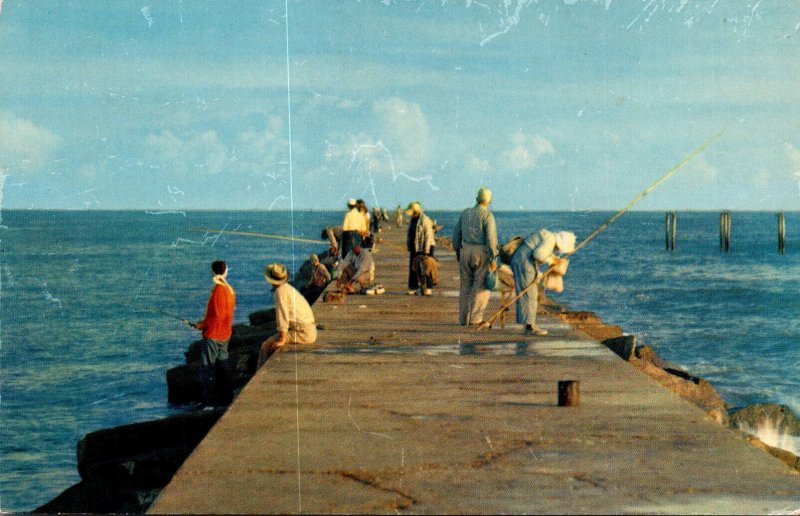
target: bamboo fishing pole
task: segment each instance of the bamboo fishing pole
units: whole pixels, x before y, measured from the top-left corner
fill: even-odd
[[[567,258],[576,252],[605,229],[618,218],[629,210],[657,187],[665,181],[692,159],[703,151],[721,136],[721,132],[718,132],[708,139],[688,155],[680,162],[655,182],[649,186],[639,194],[625,206],[614,214],[613,216],[601,225],[570,252],[563,255],[560,257]],[[475,331],[479,331],[489,326],[509,307],[521,297],[529,290],[543,280],[543,278],[553,270],[550,268],[528,284],[525,288],[521,290],[487,320],[482,323]]]

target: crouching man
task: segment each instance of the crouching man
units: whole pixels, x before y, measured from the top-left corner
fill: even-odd
[[[288,274],[285,266],[278,262],[265,266],[264,273],[265,278],[273,287],[276,323],[277,333],[262,343],[259,355],[258,364],[259,369],[274,351],[287,344],[312,344],[316,342],[317,336],[316,323],[312,309],[304,297],[292,286],[288,282]]]
[[[374,282],[375,278],[375,271],[374,262],[372,258],[371,251],[362,249],[361,245],[356,245],[339,264],[339,275],[337,279],[337,286],[340,291],[347,293],[359,293]],[[364,243],[370,243],[369,239]]]

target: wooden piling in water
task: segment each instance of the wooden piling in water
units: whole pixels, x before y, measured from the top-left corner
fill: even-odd
[[[730,246],[731,220],[730,212],[727,209],[720,214],[720,252],[729,252]]]
[[[778,251],[781,255],[785,253],[785,216],[783,212],[779,212],[777,215],[778,243]]]
[[[666,213],[665,226],[665,242],[667,251],[674,250],[677,231],[677,216],[675,211]]]

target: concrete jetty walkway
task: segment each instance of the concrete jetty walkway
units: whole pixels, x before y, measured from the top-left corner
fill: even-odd
[[[524,336],[516,323],[478,333],[458,325],[458,274],[454,254],[439,248],[440,282],[433,297],[407,296],[406,289],[408,255],[404,250],[405,229],[386,230],[376,256],[378,281],[387,288],[382,296],[347,296],[345,304],[317,303],[314,308],[321,329],[317,346],[281,350],[256,374],[214,428],[183,465],[149,510],[154,513],[788,513],[800,510],[800,475],[782,462],[748,444],[741,435],[712,421],[703,411],[662,387],[600,344],[557,320],[544,318],[547,337]],[[557,381],[580,380],[581,406],[557,407]],[[499,307],[499,299],[492,299],[490,312]]]

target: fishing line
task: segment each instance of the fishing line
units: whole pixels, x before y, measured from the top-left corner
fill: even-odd
[[[193,231],[214,232],[221,234],[223,233],[237,235],[286,240],[294,242],[300,242],[318,244],[324,244],[324,242],[320,240],[306,239],[293,236],[294,234],[294,221],[293,214],[292,212],[290,225],[292,236],[288,236],[256,232],[251,232],[232,230],[205,228],[194,227],[190,229]],[[294,246],[292,250],[294,251]]]
[[[601,225],[570,252],[561,256],[565,258],[572,255],[603,231],[618,218],[629,210],[657,187],[704,150],[720,137],[722,133],[718,132],[708,139],[688,155],[680,162],[655,182],[649,186],[639,194],[625,206],[614,214],[611,218]],[[551,267],[532,281],[523,289],[513,297],[487,320],[475,330],[479,331],[491,324],[509,307],[530,289],[535,285],[542,281],[547,274],[551,272]]]

